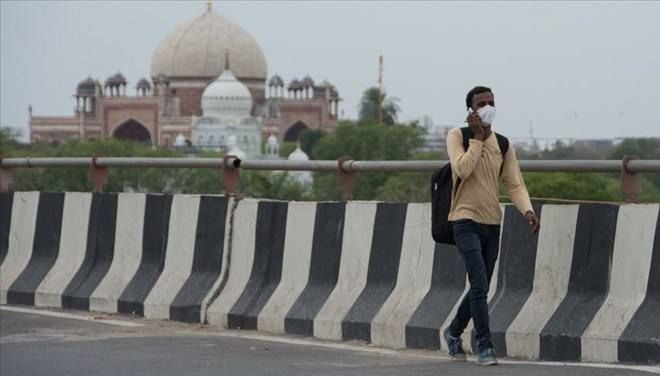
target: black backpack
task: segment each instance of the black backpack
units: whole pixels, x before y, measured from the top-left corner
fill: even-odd
[[[452,224],[448,219],[453,194],[458,188],[461,182],[461,178],[457,178],[455,188],[452,183],[452,172],[450,164],[448,163],[433,174],[431,178],[431,210],[432,236],[435,242],[447,244],[455,244],[453,236]],[[504,159],[509,147],[509,140],[505,137],[499,134],[495,133],[500,150]],[[469,144],[469,139],[474,135],[468,126],[461,128],[464,149],[467,151]],[[499,171],[501,176],[503,163]]]

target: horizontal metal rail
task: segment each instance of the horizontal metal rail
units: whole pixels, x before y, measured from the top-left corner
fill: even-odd
[[[275,160],[241,160],[230,156],[226,158],[156,158],[90,157],[66,157],[4,158],[0,160],[1,168],[67,167],[118,167],[141,168],[149,167],[162,168],[239,168],[245,170],[325,171],[336,171],[340,169],[344,172],[379,171],[422,172],[430,172],[438,169],[445,165],[447,161],[412,160],[402,161],[317,160],[303,161]],[[623,161],[618,160],[521,160],[520,164],[521,170],[527,172],[620,172]],[[660,160],[631,160],[627,162],[627,170],[631,173],[660,173]]]
[[[241,160],[233,156],[229,155],[222,158],[142,158],[110,157],[54,157],[0,158],[0,191],[7,191],[14,179],[16,168],[37,168],[88,167],[95,192],[101,192],[108,178],[108,168],[114,167],[125,168],[209,168],[221,171],[221,179],[226,192],[231,195],[236,193],[240,170],[301,171],[324,171],[337,173],[337,184],[346,199],[350,199],[356,183],[356,173],[372,171],[413,172],[432,172],[445,165],[447,161],[414,160],[400,161],[360,161],[345,157],[338,160],[317,160],[301,161],[279,160]],[[620,173],[621,190],[627,202],[634,202],[641,189],[640,173],[660,173],[660,160],[640,160],[627,156],[620,160],[526,160],[520,161],[521,170],[527,172],[585,172]]]

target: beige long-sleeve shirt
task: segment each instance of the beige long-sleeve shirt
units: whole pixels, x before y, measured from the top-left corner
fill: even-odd
[[[462,178],[458,190],[454,193],[448,220],[453,221],[464,219],[470,219],[478,223],[487,224],[500,224],[502,215],[499,199],[500,168],[502,168],[501,179],[510,199],[522,214],[533,210],[527,189],[521,174],[514,147],[510,145],[502,167],[502,157],[494,132],[484,141],[470,139],[468,151],[464,150],[462,135],[460,128],[454,128],[447,135],[447,149],[452,169],[454,188],[458,177]]]

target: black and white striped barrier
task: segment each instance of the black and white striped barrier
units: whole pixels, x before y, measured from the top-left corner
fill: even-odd
[[[365,202],[332,203],[288,202],[246,199],[238,201],[217,196],[14,192],[0,195],[0,302],[5,303],[139,314],[148,318],[208,323],[225,327],[294,334],[336,340],[364,340],[383,347],[444,349],[440,331],[447,326],[468,286],[461,257],[453,247],[435,244],[430,237],[430,205]],[[506,207],[502,225],[501,248],[489,294],[492,338],[499,355],[533,359],[554,360],[659,363],[660,359],[660,237],[659,204],[640,205],[548,205],[538,208],[543,226],[538,236],[532,235],[524,219],[513,207]],[[471,329],[466,331],[464,342],[469,350]]]
[[[9,194],[0,195],[1,212],[11,212],[11,220],[2,222],[0,229],[2,235],[1,296],[2,303],[70,308],[106,312],[134,313],[151,318],[160,318],[199,323],[203,304],[209,292],[221,273],[223,266],[225,226],[227,218],[227,199],[220,197],[174,195],[55,193],[15,192],[12,200]]]

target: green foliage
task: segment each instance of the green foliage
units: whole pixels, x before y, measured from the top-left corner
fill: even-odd
[[[610,159],[621,159],[627,155],[635,155],[642,159],[660,159],[660,138],[637,138],[635,139],[627,139],[617,146],[617,147],[610,156]]]
[[[2,127],[0,130],[0,156],[1,156],[13,149],[17,148],[19,146],[18,137],[19,135],[14,129]]]
[[[414,153],[422,144],[423,128],[410,125],[395,125],[384,127],[372,121],[350,122],[346,121],[341,123],[335,132],[327,135],[320,131],[312,130],[304,132],[301,137],[301,146],[313,159],[334,160],[348,155],[357,160],[446,160],[446,151]],[[127,191],[209,194],[224,194],[221,171],[214,168],[166,169],[144,168],[109,168],[109,180],[103,190],[110,192]],[[109,139],[85,142],[69,141],[59,145],[43,144],[25,145],[18,143],[16,134],[7,129],[0,129],[0,154],[9,157],[66,157],[87,156],[142,157],[186,157],[182,152],[156,148],[145,144]],[[571,173],[525,173],[525,180],[532,197],[579,200],[622,201],[617,174]],[[287,200],[340,200],[342,195],[337,188],[336,172],[317,172],[312,186],[302,185],[285,172],[248,171],[244,170],[240,172],[239,192],[256,197]],[[360,172],[358,176],[353,198],[360,200],[375,200],[401,202],[428,202],[430,173]],[[88,168],[18,168],[12,190],[69,191],[92,191]],[[660,145],[657,139],[628,139],[619,144],[609,157],[619,159],[626,155],[637,155],[644,159],[660,159]],[[638,198],[642,202],[660,202],[660,174],[646,174],[642,175],[642,191]],[[556,150],[541,152],[540,156],[546,159],[576,159],[577,152],[570,146],[558,144]],[[296,143],[284,143],[281,148],[282,156],[288,156],[296,147]],[[201,152],[198,157],[222,157],[218,152]]]
[[[383,127],[375,123],[363,122],[357,123],[345,121],[340,123],[335,132],[324,137],[313,150],[313,159],[337,159],[342,156],[349,155],[355,159],[364,160],[402,160],[409,159],[414,151],[422,145],[422,129],[401,125],[396,125],[392,127]]]
[[[584,173],[576,174],[546,173],[538,174],[525,174],[530,194],[542,197],[547,197],[590,200],[606,200],[619,201],[623,198],[619,192],[619,173],[603,174]],[[546,150],[533,155],[517,150],[519,159],[555,159],[559,160],[576,159],[615,159],[620,160],[626,155],[635,155],[643,159],[660,159],[660,139],[645,138],[641,139],[627,139],[622,142],[609,154],[599,154],[591,150],[570,145],[557,141],[551,150]],[[660,174],[655,173],[643,173],[642,178],[642,189],[638,199],[642,202],[660,202]],[[590,190],[589,184],[594,184]]]
[[[21,150],[13,150],[10,155],[18,157],[87,157],[97,155],[101,156],[126,157],[174,157],[182,155],[173,151],[153,148],[143,144],[109,139],[85,142],[69,141],[58,145],[40,144],[35,144],[28,148]],[[92,189],[92,185],[88,177],[88,168],[37,168],[35,169],[18,169],[16,179],[12,189],[19,190],[79,191],[88,191]],[[108,181],[104,189],[108,191],[123,191],[129,188],[148,191],[163,192],[173,191],[178,170],[170,169],[166,170],[150,168],[143,169],[121,168],[109,169]]]
[[[300,144],[303,151],[309,155],[313,152],[312,151],[323,137],[327,134],[321,130],[317,129],[309,129],[304,131],[303,131],[300,137]]]
[[[559,140],[554,143],[552,148],[533,153],[527,152],[517,149],[516,152],[519,159],[544,160],[574,160],[597,159],[602,159],[606,156],[598,153],[592,150],[567,144]]]
[[[363,92],[359,107],[359,120],[363,122],[377,123],[379,118],[379,105],[380,91],[378,87],[371,87]],[[390,98],[383,94],[383,124],[393,125],[397,123],[397,118],[398,114],[401,110],[398,104],[398,98]]]
[[[108,180],[103,190],[107,192],[119,192],[128,191],[178,193],[219,194],[224,193],[221,170],[212,168],[187,168],[173,169],[141,168],[109,168]],[[65,157],[86,157],[96,155],[110,157],[185,157],[182,153],[172,150],[155,148],[144,144],[110,139],[86,142],[70,141],[59,145],[35,144],[23,150],[12,149],[8,155],[15,157]],[[88,168],[31,168],[17,170],[16,178],[12,190],[71,191],[92,191]],[[261,172],[243,171],[241,175],[239,190],[256,196],[278,199],[308,199],[310,188],[300,184],[286,174],[273,174]],[[197,156],[220,158],[222,154],[215,152],[202,152]]]
[[[618,181],[601,174],[589,173],[525,173],[524,177],[530,196],[548,198],[580,200],[613,201],[620,201],[622,197],[619,191]]]
[[[384,184],[377,189],[376,200],[391,202],[427,202],[430,198],[430,174],[424,173],[414,173],[406,172],[393,174],[387,178]]]
[[[279,149],[279,153],[280,157],[286,158],[295,150],[297,146],[297,142],[282,142]]]
[[[594,201],[604,201],[621,202],[623,198],[620,188],[619,178],[610,174],[584,173],[524,173],[524,179],[531,197]],[[660,202],[660,188],[655,186],[650,176],[643,175],[641,192],[637,198],[638,202]]]
[[[260,198],[301,201],[304,200],[313,200],[311,193],[311,187],[302,184],[290,177],[288,173],[284,172],[254,171],[242,172],[240,180],[238,191],[249,196]]]
[[[422,130],[404,125],[394,125],[386,128],[374,123],[362,123],[342,122],[333,134],[328,135],[322,138],[312,152],[312,159],[329,160],[335,160],[345,156],[349,156],[356,160],[406,160],[412,158],[412,152],[422,145]],[[370,172],[359,174],[353,198],[360,200],[372,200],[377,197],[378,189],[395,173],[381,172]],[[340,194],[336,188],[336,174],[324,173],[316,173],[314,181],[314,193],[317,198],[323,200],[333,200],[340,199]]]
[[[176,175],[172,181],[171,188],[173,192],[192,194],[220,194],[224,193],[221,170],[213,168],[190,168],[188,169],[172,169],[172,171],[176,171]],[[221,158],[222,154],[218,152],[208,151],[198,153],[197,157],[204,158]]]
[[[395,173],[388,177],[383,186],[378,189],[376,199],[381,201],[396,202],[428,202],[430,199],[430,173],[421,173],[402,172]],[[425,152],[416,154],[410,159],[417,160],[446,160],[446,154],[443,150],[442,152]]]

